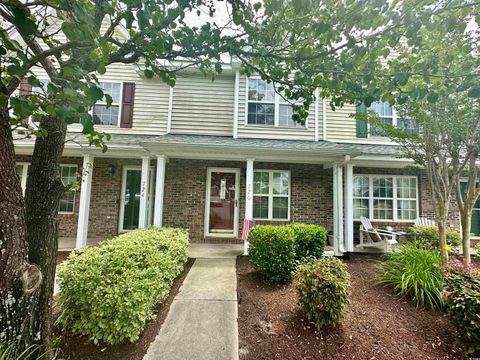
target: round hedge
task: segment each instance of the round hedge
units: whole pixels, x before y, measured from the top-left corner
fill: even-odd
[[[291,279],[295,258],[295,235],[292,229],[287,226],[275,226],[267,225],[265,226],[256,226],[250,231],[248,239],[250,244],[249,251],[250,261],[255,269],[259,270],[268,282],[285,282]]]

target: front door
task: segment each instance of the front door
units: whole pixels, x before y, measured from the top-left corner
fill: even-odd
[[[141,167],[135,167],[124,167],[123,171],[122,186],[122,195],[120,208],[119,231],[122,232],[137,229],[139,224],[139,214],[141,190]],[[150,168],[149,185],[147,204],[147,224],[151,224],[152,206],[152,191],[154,187],[153,180],[153,172]]]
[[[205,223],[206,227],[206,236],[233,237],[238,235],[238,199],[239,169],[231,169],[213,168],[208,170],[207,174],[206,215],[206,219]]]

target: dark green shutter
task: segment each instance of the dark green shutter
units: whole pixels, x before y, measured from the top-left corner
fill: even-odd
[[[357,116],[356,123],[356,134],[357,138],[367,138],[368,136],[368,124],[366,120],[366,117],[367,109],[364,103],[361,104],[356,107],[357,114],[365,114],[360,117],[360,118]]]
[[[474,206],[472,214],[471,223],[471,232],[476,235],[480,235],[480,199],[478,199]],[[463,197],[465,193],[467,182],[461,182],[460,184],[462,196]]]

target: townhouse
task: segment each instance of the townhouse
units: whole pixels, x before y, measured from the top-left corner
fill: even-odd
[[[138,65],[112,65],[99,77],[104,91],[113,97],[113,105],[109,108],[101,101],[92,110],[96,126],[112,135],[107,153],[87,146],[79,124],[70,124],[60,173],[65,184],[80,181],[79,191],[66,193],[61,200],[58,217],[61,240],[73,247],[82,247],[133,229],[149,226],[175,226],[189,229],[192,242],[238,243],[243,219],[254,219],[257,224],[282,224],[292,222],[303,222],[323,225],[333,233],[335,255],[355,251],[358,240],[358,219],[362,216],[369,218],[375,226],[405,229],[418,217],[434,218],[431,192],[425,175],[422,171],[409,168],[411,161],[398,157],[396,146],[387,139],[373,135],[369,125],[357,122],[352,114],[360,110],[351,105],[332,111],[326,99],[317,98],[304,125],[291,121],[292,108],[272,87],[259,78],[242,75],[238,64],[224,64],[222,74],[213,82],[190,69],[179,74],[174,89],[157,79],[146,79]],[[17,168],[24,187],[34,140],[16,141]],[[410,122],[402,120],[388,104],[375,103],[371,106],[378,112],[383,121],[408,128],[413,126]],[[472,231],[478,234],[480,230],[480,208],[475,211]],[[454,209],[451,213],[450,225],[459,227],[458,212]]]

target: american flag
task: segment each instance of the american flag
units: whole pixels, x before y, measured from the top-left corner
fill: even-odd
[[[247,240],[250,228],[251,228],[255,226],[255,220],[252,220],[244,219],[243,224],[242,230],[242,234],[241,239],[245,241],[246,240]]]

